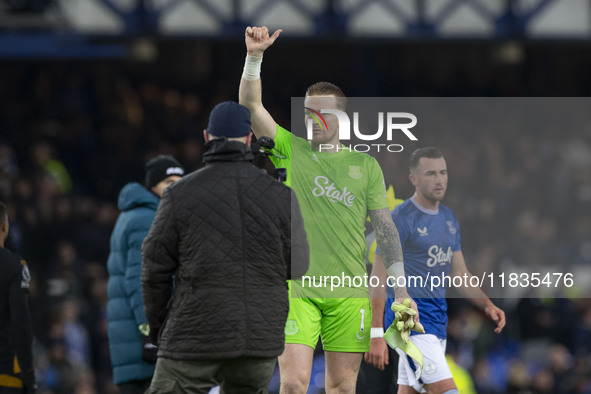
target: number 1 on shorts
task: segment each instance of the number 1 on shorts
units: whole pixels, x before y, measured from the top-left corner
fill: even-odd
[[[361,318],[360,332],[364,332],[364,324],[365,314],[365,310],[364,308],[360,308]]]

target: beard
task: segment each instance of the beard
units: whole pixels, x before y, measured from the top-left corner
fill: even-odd
[[[426,193],[424,192],[422,193],[425,198],[431,202],[435,203],[436,202],[440,202],[444,198],[446,193],[446,189],[442,189],[444,190],[441,192],[436,192],[434,191]]]

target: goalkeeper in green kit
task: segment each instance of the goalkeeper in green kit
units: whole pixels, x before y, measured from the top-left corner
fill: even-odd
[[[239,100],[250,110],[253,131],[258,138],[266,136],[274,140],[276,149],[283,154],[283,158],[272,158],[274,166],[287,168],[287,184],[294,189],[299,201],[310,248],[310,267],[304,279],[290,282],[290,308],[285,330],[287,346],[279,359],[282,393],[306,393],[310,378],[314,349],[320,335],[325,353],[327,393],[353,393],[362,356],[369,349],[370,337],[384,334],[371,332],[371,309],[367,287],[357,287],[344,280],[337,289],[331,288],[331,283],[317,284],[324,278],[363,278],[366,274],[365,262],[366,244],[364,235],[365,221],[368,213],[374,227],[378,244],[387,273],[394,278],[404,277],[403,258],[398,232],[390,215],[381,168],[373,157],[345,149],[339,149],[338,122],[335,115],[323,113],[324,121],[313,126],[313,138],[309,141],[295,136],[277,124],[262,104],[260,71],[263,53],[279,36],[281,29],[270,36],[266,27],[247,27],[245,34],[247,57],[240,85]],[[345,109],[347,99],[339,87],[327,82],[318,82],[308,88],[304,102],[306,114],[303,120],[322,109]],[[396,294],[400,302],[408,296],[405,287],[397,287]],[[416,304],[412,300],[411,307],[416,311]],[[323,148],[330,145],[334,148],[328,151]]]

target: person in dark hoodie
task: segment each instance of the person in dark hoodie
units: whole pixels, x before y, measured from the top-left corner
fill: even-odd
[[[108,284],[108,300],[107,309],[109,342],[114,382],[119,386],[121,394],[143,394],[149,386],[154,370],[157,349],[156,345],[150,342],[147,334],[140,280],[142,259],[141,254],[141,245],[151,226],[161,197],[165,189],[184,175],[184,167],[171,155],[160,155],[148,161],[146,165],[146,173],[145,186],[134,182],[128,184],[121,190],[118,201],[118,207],[121,213],[115,225],[110,242],[110,252],[107,264],[109,277]]]
[[[143,246],[142,285],[146,315],[153,341],[159,339],[158,359],[154,377],[148,393],[208,393],[213,386],[219,385],[222,393],[263,393],[267,391],[278,357],[284,349],[284,331],[288,310],[288,292],[286,280],[300,278],[309,266],[309,251],[298,202],[292,190],[252,164],[250,113],[247,108],[235,102],[225,102],[217,105],[211,112],[205,138],[204,168],[192,173],[165,191],[153,224]]]

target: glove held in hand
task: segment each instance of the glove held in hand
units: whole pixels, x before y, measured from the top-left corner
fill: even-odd
[[[425,333],[423,326],[419,323],[414,323],[414,315],[416,315],[416,311],[410,308],[411,301],[407,298],[403,303],[394,302],[391,307],[395,314],[395,319],[384,335],[384,338],[390,347],[399,349],[416,361],[419,367],[415,370],[415,376],[417,380],[421,378],[423,365],[423,356],[420,350],[409,339],[411,329],[420,333]]]

